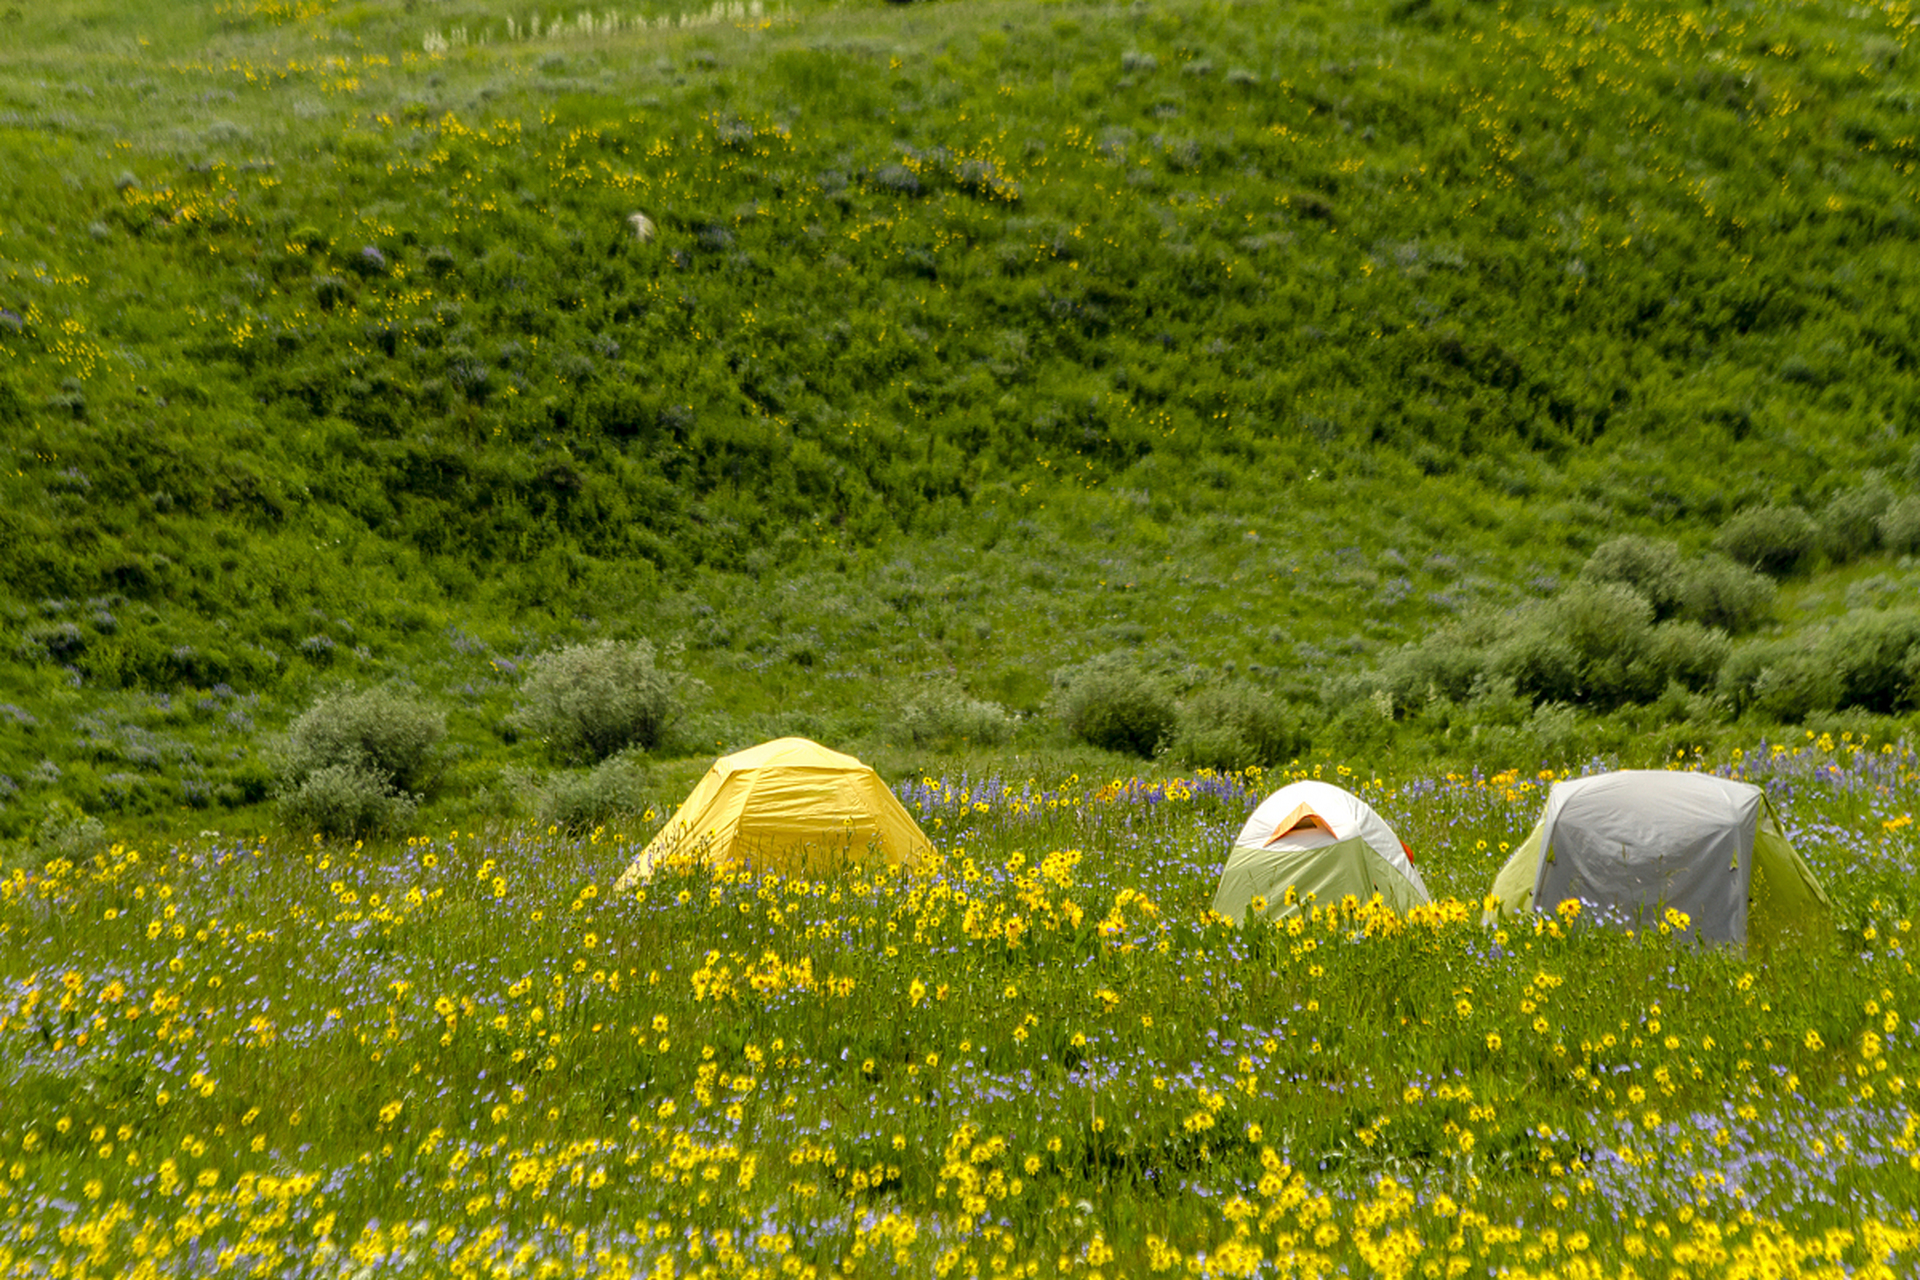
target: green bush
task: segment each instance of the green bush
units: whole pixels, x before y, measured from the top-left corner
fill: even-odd
[[[559,649],[535,659],[521,689],[522,703],[508,719],[513,728],[542,740],[556,759],[567,762],[597,762],[633,746],[649,750],[660,744],[682,712],[680,679],[656,666],[654,648],[646,641],[619,642],[608,640]]]
[[[1676,544],[1635,535],[1626,535],[1601,544],[1588,559],[1581,572],[1581,580],[1597,584],[1612,583],[1628,586],[1650,603],[1658,620],[1669,617],[1681,608],[1683,601],[1682,585],[1685,568]]]
[[[398,789],[382,774],[359,760],[321,765],[283,788],[276,801],[279,818],[287,827],[337,838],[354,838],[403,830],[416,813],[420,797]]]
[[[1297,758],[1306,751],[1310,743],[1298,710],[1247,682],[1236,682],[1205,687],[1189,698],[1180,708],[1172,748],[1174,756],[1191,767],[1230,770],[1256,765],[1273,767]]]
[[[1816,651],[1798,650],[1779,655],[1754,678],[1751,685],[1751,704],[1768,717],[1785,722],[1795,723],[1814,713],[1833,710],[1839,705],[1843,692],[1841,680],[1826,655]]]
[[[1313,740],[1324,750],[1330,751],[1334,757],[1364,760],[1376,758],[1391,747],[1394,739],[1394,710],[1390,694],[1380,689],[1375,695],[1348,702],[1316,730]]]
[[[919,690],[900,710],[898,724],[901,732],[916,745],[923,746],[941,742],[963,743],[978,746],[1004,745],[1012,736],[1019,722],[1016,716],[1000,703],[975,699],[952,682],[937,682]]]
[[[1475,682],[1465,706],[1468,721],[1473,725],[1503,727],[1518,726],[1526,720],[1531,710],[1531,704],[1520,695],[1512,677],[1485,675]]]
[[[1726,722],[1732,707],[1724,696],[1712,692],[1691,690],[1676,680],[1670,683],[1660,697],[1647,706],[1654,725],[1703,727]]]
[[[1889,715],[1920,703],[1915,684],[1920,674],[1920,613],[1860,610],[1848,615],[1815,645],[1796,639],[1750,644],[1734,651],[1722,667],[1718,689],[1738,707],[1751,707],[1785,722],[1798,722],[1811,715],[1849,707]]]
[[[1872,473],[1861,485],[1836,493],[1822,510],[1817,521],[1818,544],[1821,550],[1835,563],[1844,563],[1873,551],[1880,543],[1879,523],[1894,502],[1895,495],[1878,473]]]
[[[1424,702],[1437,698],[1459,701],[1465,699],[1486,670],[1490,658],[1479,636],[1468,630],[1452,627],[1437,631],[1420,642],[1402,647],[1388,656],[1372,686],[1385,689],[1392,698],[1396,713],[1404,715]]]
[[[0,425],[14,426],[28,423],[30,416],[30,406],[10,376],[0,373]]]
[[[640,814],[647,808],[650,777],[644,762],[625,751],[605,759],[590,769],[559,772],[536,784],[524,781],[516,788],[527,802],[538,824],[574,833],[588,831],[622,815]]]
[[[1510,682],[1517,693],[1532,703],[1569,702],[1579,695],[1581,688],[1581,656],[1566,637],[1542,617],[1530,619],[1516,628],[1497,644],[1490,655],[1488,669],[1490,676]]]
[[[437,785],[441,764],[438,748],[446,732],[444,713],[411,695],[386,687],[376,687],[363,690],[343,690],[324,696],[296,720],[289,731],[282,762],[282,792],[297,790],[311,774],[330,768],[371,775],[390,791],[425,795]],[[347,784],[338,776],[327,785],[335,791]]]
[[[1838,681],[1837,707],[1857,707],[1885,715],[1914,705],[1913,681],[1916,663],[1920,663],[1920,616],[1910,612],[1858,611],[1845,617],[1819,645],[1818,655]]]
[[[1665,682],[1650,664],[1654,612],[1652,604],[1635,589],[1617,582],[1577,582],[1547,607],[1544,622],[1577,656],[1579,697],[1591,705],[1606,709],[1655,697]]]
[[[1790,573],[1802,566],[1816,547],[1817,533],[1813,520],[1795,506],[1757,506],[1744,510],[1722,525],[1715,538],[1715,546],[1735,561],[1776,577]]]
[[[1573,707],[1560,703],[1549,703],[1538,706],[1529,717],[1524,728],[1524,737],[1541,763],[1553,767],[1559,767],[1578,762],[1580,757],[1590,754],[1589,741],[1580,717]]]
[[[42,816],[30,835],[20,842],[5,860],[3,869],[38,867],[57,859],[81,863],[104,851],[109,845],[107,830],[102,822],[67,800],[55,800],[47,803]]]
[[[1878,518],[1877,531],[1881,542],[1888,550],[1903,554],[1912,554],[1920,549],[1920,496],[1903,498],[1892,505]]]
[[[1754,687],[1763,672],[1790,653],[1803,647],[1792,642],[1777,640],[1754,640],[1734,647],[1723,664],[1715,683],[1715,691],[1738,713],[1754,706]]]
[[[1151,756],[1174,735],[1178,717],[1176,704],[1164,681],[1148,672],[1127,655],[1113,653],[1058,673],[1056,703],[1061,720],[1071,736],[1103,749],[1146,757]]]
[[[1771,616],[1778,590],[1770,578],[1723,555],[1709,555],[1685,564],[1679,575],[1677,617],[1705,626],[1719,628],[1730,634],[1741,634],[1754,629]]]
[[[1649,638],[1647,664],[1652,678],[1661,690],[1675,683],[1690,691],[1700,691],[1712,687],[1731,650],[1731,642],[1723,631],[1683,620],[1656,625]]]

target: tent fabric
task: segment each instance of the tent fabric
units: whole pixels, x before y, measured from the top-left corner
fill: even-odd
[[[1670,908],[1687,914],[1690,937],[1745,946],[1755,914],[1768,918],[1768,930],[1825,914],[1828,901],[1804,860],[1790,846],[1763,792],[1757,786],[1707,774],[1676,771],[1621,771],[1554,783],[1539,821],[1495,877],[1489,918],[1553,907],[1570,898],[1625,917],[1628,924],[1651,923]]]
[[[1831,916],[1831,902],[1810,867],[1789,841],[1769,800],[1764,803],[1754,845],[1753,877],[1749,905],[1749,934],[1765,938],[1806,934],[1826,926]]]
[[[1307,803],[1301,802],[1274,826],[1274,834],[1266,843],[1270,845],[1304,828],[1316,828],[1326,833],[1330,838],[1337,839],[1330,822],[1313,811]]]
[[[787,876],[817,875],[849,865],[878,862],[892,866],[930,852],[934,846],[875,772],[860,761],[802,738],[782,738],[718,759],[670,820],[616,881],[615,890],[627,890],[650,878],[661,860],[689,855],[718,864],[738,864]]]
[[[1365,902],[1376,894],[1401,913],[1432,899],[1404,847],[1387,823],[1362,800],[1336,785],[1304,779],[1279,789],[1258,806],[1233,842],[1212,903],[1213,910],[1237,923],[1247,914],[1255,897],[1265,899],[1265,917],[1277,919],[1300,910],[1309,896],[1321,903],[1336,902],[1349,894]],[[1286,902],[1288,887],[1294,889],[1294,903]]]

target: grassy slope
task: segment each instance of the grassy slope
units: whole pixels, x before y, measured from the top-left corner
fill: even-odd
[[[1035,709],[1054,666],[1113,646],[1164,644],[1169,661],[1252,664],[1299,689],[1468,608],[1547,591],[1610,533],[1654,529],[1693,545],[1748,500],[1818,501],[1865,468],[1903,460],[1914,407],[1912,89],[1903,12],[1817,6],[1465,6],[789,7],[766,19],[529,39],[508,37],[505,7],[241,3],[211,11],[58,4],[13,8],[0,65],[0,368],[9,464],[0,475],[0,545],[16,649],[0,665],[0,701],[17,710],[0,769],[21,787],[0,818],[16,832],[49,794],[173,823],[260,796],[262,736],[330,680],[413,679],[455,706],[456,791],[480,788],[517,749],[496,735],[516,659],[560,636],[610,631],[678,643],[714,692],[700,727],[720,742],[785,729],[884,738],[902,682],[953,671],[976,693]],[[636,245],[624,219],[644,208],[661,228]],[[428,53],[423,35],[470,37]]]

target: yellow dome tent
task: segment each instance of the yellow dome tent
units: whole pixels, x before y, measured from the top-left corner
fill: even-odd
[[[719,759],[663,828],[617,880],[615,890],[628,890],[647,880],[662,860],[680,855],[789,876],[815,875],[847,865],[870,863],[898,864],[932,852],[932,844],[876,773],[861,761],[802,738],[780,738]]]

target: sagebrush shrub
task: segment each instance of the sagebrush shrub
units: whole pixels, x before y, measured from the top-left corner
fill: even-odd
[[[396,788],[384,775],[358,761],[323,765],[281,790],[277,802],[278,817],[285,826],[337,838],[354,838],[404,829],[417,811],[419,797]]]
[[[1715,690],[1738,712],[1754,706],[1754,687],[1763,672],[1781,658],[1800,647],[1790,643],[1777,640],[1752,640],[1735,647],[1723,664],[1715,682]]]
[[[1467,702],[1468,720],[1474,725],[1512,727],[1522,724],[1529,715],[1531,707],[1528,701],[1520,696],[1513,680],[1505,676],[1484,675],[1475,681]]]
[[[1104,749],[1145,757],[1153,755],[1175,732],[1178,711],[1172,695],[1163,682],[1125,654],[1101,657],[1057,675],[1061,686],[1056,700],[1060,716],[1070,735]]]
[[[1708,555],[1688,563],[1680,570],[1677,617],[1735,634],[1751,631],[1771,616],[1778,590],[1772,579],[1723,555]]]
[[[1903,554],[1911,554],[1920,549],[1920,496],[1904,498],[1893,504],[1878,518],[1877,531],[1881,542],[1888,550]]]
[[[1310,744],[1299,713],[1285,702],[1246,682],[1205,687],[1187,700],[1180,710],[1172,751],[1181,760],[1192,767],[1225,770],[1281,765],[1300,756]]]
[[[621,815],[642,813],[647,807],[650,776],[643,762],[627,752],[609,757],[590,769],[558,772],[538,783],[526,783],[520,789],[539,825],[574,833],[591,830]]]
[[[1510,681],[1518,693],[1533,703],[1572,701],[1580,691],[1580,655],[1569,642],[1543,619],[1534,619],[1514,630],[1496,645],[1489,657],[1488,671],[1494,677]]]
[[[1458,701],[1468,697],[1475,683],[1485,674],[1490,656],[1477,637],[1454,627],[1432,634],[1417,644],[1405,646],[1388,656],[1381,668],[1379,684],[1391,694],[1396,708],[1402,712],[1437,697]]]
[[[1609,656],[1642,646],[1653,625],[1654,607],[1641,592],[1617,582],[1578,582],[1553,601],[1548,610],[1549,621],[1585,659]]]
[[[1605,542],[1595,549],[1580,572],[1582,580],[1594,583],[1616,583],[1632,588],[1652,605],[1657,618],[1669,617],[1681,607],[1682,595],[1683,561],[1676,544],[1635,535],[1628,535]]]
[[[541,739],[555,758],[567,762],[599,762],[631,746],[649,750],[659,745],[682,711],[679,678],[656,667],[654,647],[646,641],[619,642],[610,640],[559,649],[534,659],[521,689],[521,703],[508,720],[518,730]]]
[[[1803,565],[1816,546],[1816,529],[1811,519],[1795,506],[1759,506],[1747,508],[1725,523],[1715,536],[1715,546],[1735,561],[1777,577],[1791,572]]]
[[[1855,611],[1842,620],[1819,645],[1818,654],[1838,683],[1837,707],[1858,707],[1885,715],[1914,705],[1912,684],[1916,662],[1920,662],[1920,616],[1910,612]]]
[[[1842,694],[1841,681],[1826,656],[1818,652],[1802,650],[1779,655],[1756,676],[1751,685],[1751,703],[1766,715],[1784,722],[1797,722],[1814,713],[1833,710],[1839,704]]]
[[[322,697],[296,720],[289,731],[283,755],[283,789],[297,789],[310,775],[327,768],[349,767],[372,775],[393,791],[428,794],[437,783],[441,765],[438,748],[446,733],[444,713],[409,694],[383,686],[360,690],[343,690]]]
[[[18,847],[17,854],[5,860],[7,866],[39,866],[57,858],[79,864],[104,851],[110,844],[105,824],[69,802],[57,800],[48,803],[40,821],[34,828],[31,836]]]
[[[1550,765],[1562,765],[1573,762],[1586,753],[1587,744],[1580,719],[1572,707],[1561,703],[1548,703],[1540,706],[1530,715],[1524,729],[1525,736],[1541,762]]]
[[[1018,717],[1000,703],[973,698],[956,685],[942,682],[920,690],[901,708],[898,721],[900,729],[914,744],[922,746],[940,742],[954,742],[985,746],[1002,745],[1011,738],[1017,726]]]
[[[1861,485],[1836,493],[1822,510],[1816,523],[1819,548],[1835,563],[1844,563],[1874,550],[1880,543],[1879,521],[1893,504],[1895,496],[1878,473],[1871,473]]]
[[[1577,662],[1575,687],[1579,696],[1596,707],[1609,708],[1656,697],[1666,681],[1650,664],[1654,608],[1636,589],[1617,582],[1581,582],[1577,583],[1549,605],[1539,622],[1572,651]]]
[[[1704,690],[1712,685],[1730,653],[1731,644],[1725,632],[1688,621],[1661,623],[1652,629],[1648,644],[1647,661],[1652,683],[1662,689],[1677,684],[1690,691]]]

